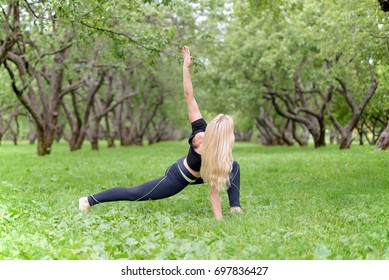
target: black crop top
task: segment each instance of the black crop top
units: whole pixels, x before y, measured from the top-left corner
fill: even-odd
[[[188,165],[192,170],[196,171],[200,171],[201,163],[201,155],[196,152],[193,146],[192,141],[195,135],[200,132],[205,132],[207,124],[205,120],[201,118],[192,123],[192,131],[189,137],[188,142],[190,146],[189,149],[187,156],[187,161]]]

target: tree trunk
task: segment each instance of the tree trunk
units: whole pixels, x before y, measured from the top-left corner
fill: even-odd
[[[351,147],[351,144],[353,140],[352,135],[352,133],[347,132],[339,135],[341,135],[339,142],[339,145],[340,149],[347,149]]]
[[[92,113],[92,109],[94,105],[96,96],[103,84],[105,79],[106,73],[105,71],[96,71],[96,74],[92,70],[89,74],[85,82],[87,86],[85,100],[85,107],[81,108],[80,102],[77,98],[77,91],[72,91],[70,95],[71,99],[72,109],[65,98],[62,101],[62,106],[64,109],[71,131],[71,135],[66,138],[69,143],[71,151],[81,150],[88,129],[91,121],[93,117],[91,117]],[[87,62],[92,64],[92,61]]]
[[[253,131],[252,130],[248,131],[245,131],[239,130],[235,133],[236,139],[236,141],[248,142],[251,141],[252,135],[253,135]]]
[[[339,134],[337,130],[333,128],[330,131],[330,144],[334,144],[335,141],[337,145],[338,143],[339,145]]]
[[[91,147],[93,151],[98,151],[99,149],[99,128],[102,117],[95,117],[93,122],[93,126],[90,131],[89,134],[89,140],[91,144]]]
[[[321,119],[325,118],[321,115],[316,114],[307,109],[305,110],[310,112],[304,117],[303,117],[289,111],[284,111],[278,103],[277,98],[281,99],[283,102],[287,102],[286,97],[273,92],[269,94],[277,113],[283,117],[294,121],[300,123],[305,126],[313,137],[314,143],[315,148],[317,148],[325,146],[325,130],[324,121],[321,121]]]
[[[47,136],[47,135],[44,130],[38,129],[38,133],[37,138],[38,140],[37,153],[40,157],[41,156],[49,155],[51,152],[51,147],[53,143],[54,139],[54,137],[50,138],[51,137],[46,138]]]
[[[0,112],[0,146],[1,144],[4,133],[3,132],[3,121],[1,111]]]
[[[255,125],[259,132],[259,142],[263,145],[273,146],[274,145],[293,145],[294,143],[292,127],[289,125],[290,121],[286,118],[279,116],[274,110],[273,104],[264,98],[260,105],[259,110],[259,116],[254,117],[254,121]]]
[[[325,124],[324,120],[325,102],[319,103],[311,102],[311,99],[315,96],[320,96],[322,99],[327,98],[314,86],[304,86],[300,78],[300,73],[305,62],[303,59],[296,70],[293,79],[294,89],[287,93],[282,93],[286,91],[276,91],[270,84],[263,84],[266,90],[264,98],[271,100],[275,110],[282,117],[294,122],[299,123],[306,128],[313,137],[315,148],[325,146]]]
[[[165,116],[163,116],[156,121],[152,121],[150,127],[149,131],[147,134],[148,144],[151,145],[155,143],[157,143],[161,141],[176,140],[182,139],[178,130],[174,128],[174,126],[172,122],[168,120],[167,120]]]
[[[293,137],[301,147],[307,146],[308,145],[309,135],[310,135],[308,130],[304,125],[300,125],[303,130],[303,135],[300,135],[297,130],[298,130],[297,123],[293,121],[292,124]]]
[[[17,105],[12,105],[2,108],[0,108],[0,143],[3,136],[8,133],[11,134],[11,135],[16,146],[17,144],[19,132],[19,128],[18,117],[20,114],[21,105],[19,104]],[[3,119],[3,112],[4,112],[9,110],[8,114],[8,115],[6,120]],[[13,123],[17,124],[16,125],[16,132],[13,128]],[[4,128],[3,122],[6,121],[5,127]],[[10,111],[14,106],[14,110],[12,112]]]
[[[26,116],[27,118],[28,136],[29,144],[33,145],[34,144],[37,137],[37,130],[36,126],[33,125],[33,119],[32,121],[31,116],[28,112]]]
[[[22,36],[20,29],[20,12],[19,1],[9,1],[8,7],[4,4],[2,4],[2,7],[4,23],[2,30],[2,34],[4,31],[6,37],[0,39],[0,65],[4,63],[7,59],[8,52],[12,50],[14,46]]]
[[[369,145],[377,145],[377,142],[379,137],[384,130],[385,130],[387,122],[387,119],[389,119],[389,115],[385,120],[381,115],[372,115],[368,118],[364,119],[362,123],[364,128],[363,131],[364,138],[368,141]]]
[[[383,132],[382,132],[377,142],[378,142],[376,149],[377,150],[389,150],[389,121],[386,128]]]
[[[163,103],[164,95],[164,91],[156,77],[150,74],[145,81],[139,80],[132,86],[130,82],[126,84],[127,89],[135,99],[126,99],[125,106],[121,105],[120,110],[120,117],[119,132],[120,142],[122,146],[137,145],[143,145],[143,141],[150,126],[157,114],[158,110]],[[146,77],[138,77],[143,79]]]
[[[19,6],[19,1],[9,1],[9,10],[5,11],[3,6],[3,13],[5,20],[4,26],[7,37],[6,42],[0,46],[0,61],[5,67],[10,77],[12,88],[18,99],[32,117],[37,131],[38,145],[38,156],[50,154],[52,144],[55,139],[56,132],[62,99],[67,93],[83,85],[83,79],[76,83],[63,88],[65,73],[68,69],[64,66],[67,55],[72,45],[73,35],[71,32],[64,32],[64,38],[55,37],[57,41],[60,45],[59,49],[52,49],[48,50],[39,42],[35,42],[33,39],[27,40],[30,36],[24,36],[23,32],[20,28],[21,17],[22,13]],[[39,54],[40,59],[32,61],[28,61],[34,57]],[[17,40],[16,45],[12,45],[11,40]],[[8,64],[12,63],[16,66],[17,70]],[[13,17],[11,20],[11,9],[13,12]],[[52,42],[51,46],[56,46],[55,42]],[[52,22],[53,26],[56,22]],[[47,28],[49,21],[47,21]]]
[[[113,132],[111,132],[110,120],[109,119],[109,114],[108,114],[104,116],[105,124],[105,129],[104,134],[107,141],[107,144],[108,148],[114,148],[115,146],[115,131]]]
[[[7,59],[15,64],[18,69],[19,80],[24,81],[28,79],[34,79],[38,87],[34,87],[30,84],[22,88],[18,88],[18,81],[14,72],[7,64],[7,62],[4,63],[12,82],[12,89],[21,103],[31,115],[37,129],[38,145],[38,155],[41,156],[50,154],[52,144],[55,138],[59,115],[60,107],[64,96],[69,92],[75,90],[83,85],[84,81],[83,79],[74,84],[69,85],[67,88],[63,89],[64,69],[62,65],[67,56],[67,52],[70,46],[67,46],[54,54],[53,62],[54,68],[49,70],[46,68],[38,70],[34,68],[26,60],[27,55],[8,52]],[[44,81],[47,81],[47,87],[45,87]],[[50,70],[50,75],[46,72]],[[44,78],[50,76],[50,79]]]
[[[346,149],[350,148],[352,141],[352,134],[354,130],[357,126],[359,122],[361,116],[364,110],[368,103],[375,93],[377,88],[377,82],[375,77],[373,73],[371,73],[371,81],[369,86],[365,94],[363,101],[359,105],[355,102],[346,85],[344,81],[336,77],[336,79],[340,85],[336,90],[345,98],[347,104],[350,108],[352,115],[350,121],[345,125],[341,125],[334,115],[331,112],[330,106],[331,94],[326,102],[327,111],[329,118],[335,127],[338,131],[340,136],[339,145],[339,149]]]

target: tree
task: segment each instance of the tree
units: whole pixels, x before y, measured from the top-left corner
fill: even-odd
[[[70,92],[70,97],[73,110],[70,107],[66,98],[62,99],[62,105],[64,109],[70,128],[70,136],[65,134],[65,138],[69,143],[71,151],[80,150],[86,136],[87,129],[89,128],[93,105],[95,101],[95,97],[97,93],[103,84],[106,75],[105,71],[99,71],[95,74],[91,68],[88,77],[85,81],[86,87],[85,86],[86,94],[82,96],[84,100],[83,100],[82,104],[85,104],[81,110],[81,103],[78,99],[79,94],[76,89]]]
[[[351,94],[344,81],[340,79],[337,79],[340,85],[336,89],[345,99],[349,107],[350,107],[352,116],[346,125],[342,126],[340,123],[332,113],[330,106],[330,102],[326,102],[326,107],[329,117],[329,118],[339,132],[340,136],[339,144],[341,149],[350,148],[352,140],[354,130],[358,124],[363,111],[372,97],[375,93],[377,88],[377,81],[373,73],[371,79],[370,85],[366,91],[363,101],[359,104],[357,104]]]
[[[65,62],[70,45],[65,41],[65,46],[51,54],[46,53],[44,56],[49,56],[53,59],[46,62],[40,61],[42,69],[36,68],[33,62],[27,60],[28,54],[24,52],[8,52],[7,56],[7,60],[13,63],[17,68],[13,67],[7,62],[4,63],[12,82],[12,87],[17,97],[31,115],[35,122],[37,128],[38,148],[38,155],[43,155],[50,154],[52,145],[55,139],[57,125],[62,98],[68,93],[82,86],[84,82],[83,78],[74,83],[64,87],[64,70],[63,65]],[[39,52],[39,48],[35,49]],[[51,68],[49,63],[53,65]],[[28,47],[25,44],[24,48]]]
[[[308,131],[317,147],[323,146],[327,126],[331,131],[336,126],[345,140],[354,130],[381,132],[387,121],[384,117],[385,77],[378,72],[387,70],[388,49],[386,45],[388,25],[378,3],[364,0],[355,5],[345,0],[337,1],[327,0],[318,2],[313,0],[273,1],[223,1],[219,0],[177,1],[140,0],[134,1],[115,0],[111,1],[56,1],[10,1],[2,7],[3,31],[0,37],[0,63],[6,69],[15,95],[35,124],[39,154],[46,154],[50,151],[52,142],[65,134],[76,150],[86,138],[96,148],[101,137],[109,137],[111,146],[115,138],[121,138],[122,144],[139,144],[147,137],[151,143],[180,133],[166,125],[181,126],[188,121],[180,105],[181,99],[179,49],[184,44],[190,45],[195,56],[194,83],[205,118],[220,112],[229,113],[235,117],[237,139],[250,139],[256,127],[263,143],[295,144],[306,145]],[[374,79],[378,82],[375,91],[368,89]],[[135,72],[128,70],[133,63],[140,63]],[[367,92],[374,93],[370,98],[364,98]]]
[[[255,124],[259,131],[259,140],[261,144],[266,145],[293,145],[294,141],[293,132],[293,125],[290,125],[294,122],[279,116],[272,107],[274,106],[270,96],[270,103],[265,96],[260,106],[258,116],[254,117]],[[305,145],[301,142],[298,142],[303,145]]]
[[[8,50],[5,57],[6,59],[3,63],[8,72],[12,84],[12,88],[17,98],[26,109],[35,121],[38,141],[38,155],[45,155],[50,153],[52,144],[55,138],[56,128],[62,99],[65,94],[81,86],[83,82],[82,79],[65,87],[64,84],[65,71],[64,64],[67,58],[70,47],[71,49],[73,37],[71,33],[61,32],[55,21],[50,21],[53,34],[55,34],[58,41],[50,42],[45,46],[44,39],[51,31],[45,30],[49,25],[39,27],[35,32],[30,32],[27,28],[23,30],[19,26],[17,31],[20,35],[20,39],[15,44],[12,50]],[[5,26],[11,26],[11,21],[20,23],[22,13],[26,21],[32,20],[35,17],[37,10],[33,12],[33,8],[26,1],[22,9],[18,1],[12,1],[11,5],[15,11],[13,14],[13,19],[6,18]],[[42,6],[40,12],[46,15]]]
[[[338,120],[337,128],[348,126],[346,134],[344,128],[341,133],[346,140],[339,143],[340,148],[348,147],[350,135],[356,128],[361,115],[374,96],[383,94],[384,80],[377,76],[379,62],[387,59],[388,55],[385,45],[378,37],[388,27],[383,18],[377,14],[376,7],[368,1],[362,1],[356,6],[346,1],[323,1],[297,0],[288,2],[282,1],[236,1],[234,7],[235,15],[227,28],[220,43],[220,48],[214,53],[207,69],[207,79],[211,78],[214,86],[207,86],[214,102],[220,107],[226,106],[245,109],[246,114],[254,114],[264,94],[274,101],[274,106],[269,109],[276,110],[282,117],[303,123],[310,131],[314,139],[324,139],[325,125],[329,125],[326,109],[331,108],[330,115]],[[345,89],[339,84],[341,80],[352,99],[345,99]],[[296,70],[302,62],[306,61],[300,73]],[[265,89],[261,90],[261,85],[265,85]],[[305,99],[310,101],[304,104]]]
[[[74,45],[78,47],[77,52],[84,51],[89,54],[98,37],[104,37],[114,42],[114,56],[121,57],[129,45],[138,47],[144,52],[138,51],[138,55],[145,57],[150,63],[156,58],[166,45],[169,40],[169,28],[163,28],[156,30],[149,21],[149,16],[160,7],[159,1],[145,1],[141,3],[130,1],[101,2],[92,0],[85,2],[54,1],[50,2],[39,1],[32,3],[17,1],[10,1],[8,7],[2,7],[5,33],[1,41],[0,56],[0,61],[7,69],[14,93],[35,122],[38,141],[38,155],[45,155],[50,153],[52,144],[57,135],[56,131],[61,113],[62,100],[68,94],[84,86],[87,80],[89,69],[85,68],[75,55]],[[121,30],[135,30],[132,33]],[[171,2],[164,1],[163,6]]]
[[[294,90],[293,98],[289,93],[293,91],[288,89],[287,90],[283,89],[286,93],[277,92],[269,84],[264,84],[266,88],[265,97],[271,100],[277,113],[283,117],[295,123],[299,123],[311,133],[315,147],[325,146],[325,132],[326,132],[324,119],[325,107],[325,101],[329,99],[328,96],[332,90],[330,87],[329,93],[323,94],[320,90],[316,88],[315,84],[311,82],[305,83],[309,86],[304,86],[301,80],[301,72],[305,62],[304,60],[299,66],[296,71],[293,78]],[[277,100],[282,102],[285,108],[284,110]],[[315,95],[321,96],[321,100],[316,97]],[[305,142],[300,140],[299,143],[303,143]]]
[[[4,33],[0,38],[0,64],[3,64],[6,60],[7,55],[8,51],[12,50],[15,44],[19,41],[21,37],[20,26],[21,22],[20,21],[20,12],[19,1],[9,1],[7,6],[6,4],[1,6],[2,13],[1,18],[4,23]]]
[[[386,128],[381,134],[378,140],[376,150],[389,150],[389,121],[388,124]]]
[[[379,150],[389,150],[389,102],[387,102],[386,107],[386,118],[388,123],[386,129],[381,133],[377,142],[377,146],[376,149]],[[385,0],[377,0],[380,4],[381,9],[385,12],[389,12],[389,1]],[[389,37],[388,35],[384,36],[378,36],[379,38],[384,39],[388,39]],[[386,99],[389,99],[389,90],[386,94]]]

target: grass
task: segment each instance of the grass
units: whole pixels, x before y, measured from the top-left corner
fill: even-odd
[[[157,201],[137,202],[116,202],[97,205],[87,213],[78,212],[78,198],[101,191],[114,186],[132,186],[163,175],[166,167],[188,150],[185,141],[161,143],[151,146],[108,149],[103,147],[99,152],[92,152],[88,146],[77,152],[69,152],[66,144],[55,144],[52,155],[45,157],[36,157],[36,147],[25,144],[16,147],[7,143],[0,145],[0,259],[64,259],[69,260],[94,259],[192,259],[196,260],[237,259],[297,260],[339,259],[354,260],[358,259],[389,260],[389,152],[375,152],[372,146],[354,146],[348,150],[339,150],[337,146],[328,146],[321,149],[293,147],[265,147],[250,143],[237,143],[233,153],[241,168],[241,201],[244,214],[229,214],[227,195],[223,192],[224,222],[215,222],[212,215],[206,185],[191,186],[172,198]]]

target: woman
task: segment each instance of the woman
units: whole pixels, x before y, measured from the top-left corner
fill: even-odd
[[[189,118],[192,128],[192,132],[188,140],[189,148],[187,155],[178,160],[166,170],[165,176],[147,182],[132,188],[118,187],[107,190],[100,193],[80,198],[79,203],[79,209],[86,212],[93,205],[105,202],[126,200],[133,201],[155,200],[169,197],[178,193],[189,185],[197,184],[208,183],[210,187],[210,199],[213,213],[216,220],[223,220],[221,203],[219,193],[222,189],[227,189],[231,212],[241,212],[240,203],[240,169],[238,163],[232,159],[232,150],[234,142],[233,121],[231,117],[227,115],[220,114],[213,119],[208,125],[201,115],[198,105],[194,97],[193,88],[190,73],[190,68],[192,64],[192,59],[189,48],[186,46],[182,48],[182,54],[184,58],[183,69],[183,75],[184,93],[186,100]]]

